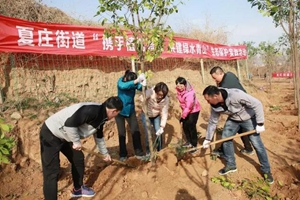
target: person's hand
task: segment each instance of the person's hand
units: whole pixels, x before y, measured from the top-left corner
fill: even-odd
[[[210,141],[206,139],[205,139],[202,145],[204,149],[205,147],[205,149],[208,148],[210,145],[211,141]]]
[[[259,133],[266,131],[265,130],[265,129],[264,125],[257,125],[256,128],[256,132]]]
[[[180,118],[179,121],[181,123],[183,123],[185,120],[186,119]]]
[[[145,75],[146,74],[142,73],[138,76],[137,81],[140,83],[146,79]]]
[[[160,136],[164,131],[164,130],[161,126],[156,133],[157,136]]]
[[[107,162],[111,161],[111,157],[110,154],[106,154],[105,156],[104,154],[105,158],[103,160]]]
[[[72,148],[79,151],[83,148],[82,147],[81,143],[77,144],[79,143],[75,144],[73,142],[73,144]]]
[[[142,86],[146,87],[147,85],[147,80],[145,79],[141,82]]]

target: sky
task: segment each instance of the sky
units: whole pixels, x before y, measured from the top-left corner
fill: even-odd
[[[283,33],[281,26],[276,29],[271,17],[266,17],[259,13],[256,7],[251,8],[251,4],[246,0],[184,0],[184,4],[179,6],[179,12],[168,17],[168,18],[166,23],[171,26],[176,33],[178,27],[181,27],[185,20],[194,25],[199,26],[199,28],[204,27],[207,19],[211,28],[216,30],[220,28],[224,29],[228,34],[228,41],[229,45],[236,45],[245,41],[248,42],[252,41],[257,45],[263,41],[275,43]],[[55,7],[63,11],[74,18],[82,20],[86,20],[99,21],[100,17],[94,17],[97,11],[99,4],[98,0],[42,0],[43,3],[50,7]]]

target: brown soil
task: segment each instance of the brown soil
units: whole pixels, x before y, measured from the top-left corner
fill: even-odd
[[[165,130],[165,149],[159,153],[156,163],[142,162],[131,157],[128,162],[137,167],[133,168],[120,165],[115,163],[107,164],[95,155],[86,153],[86,160],[85,183],[96,191],[96,196],[90,199],[122,199],[127,200],[140,199],[166,200],[170,199],[181,200],[204,199],[221,200],[234,199],[249,199],[243,190],[234,189],[229,190],[211,181],[212,177],[219,177],[218,170],[224,166],[224,162],[220,159],[212,160],[210,156],[210,150],[203,151],[197,156],[193,157],[189,156],[177,163],[174,148],[168,148],[169,144],[177,143],[183,136],[177,118],[180,111],[174,95],[174,81],[176,76],[184,74],[194,86],[203,108],[198,123],[198,130],[203,135],[198,139],[201,145],[205,136],[209,107],[202,97],[201,92],[205,86],[199,84],[199,75],[193,71],[176,70],[163,72],[169,79],[170,95],[172,102],[168,124]],[[264,80],[256,80],[245,84],[248,92],[262,101],[265,107],[266,131],[261,136],[266,147],[275,181],[270,187],[271,196],[277,195],[279,199],[300,199],[299,187],[300,183],[300,157],[297,153],[300,146],[299,132],[297,128],[297,112],[294,108],[293,86],[288,80],[272,83],[272,91]],[[19,146],[14,150],[13,163],[1,168],[0,183],[0,199],[20,199],[36,200],[43,199],[42,190],[42,176],[39,155],[39,129],[49,110],[41,110],[37,112],[38,117],[30,120],[27,114],[38,111],[31,110],[22,112],[23,118],[16,123],[16,127],[12,133],[19,139]],[[238,153],[242,146],[241,140],[236,138],[235,143],[238,172],[227,175],[237,184],[247,178],[253,180],[261,178],[258,160],[256,155],[248,156]],[[63,200],[70,199],[70,191],[72,187],[72,181],[69,162],[61,155],[61,174],[59,182],[59,199]],[[118,137],[114,122],[109,122],[105,128],[106,144],[114,159],[118,159]],[[86,148],[96,151],[94,142],[91,137],[83,141]],[[130,137],[128,143],[129,155],[133,155]],[[281,108],[272,111],[271,106]],[[219,127],[222,127],[223,120]]]

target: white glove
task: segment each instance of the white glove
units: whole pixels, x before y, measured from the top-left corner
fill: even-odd
[[[161,126],[156,133],[157,136],[160,136],[164,131],[164,130]]]
[[[145,79],[141,82],[142,86],[146,87],[147,85],[147,80]]]
[[[208,148],[210,145],[211,141],[205,139],[202,145],[204,149],[205,147],[205,149]]]
[[[107,162],[110,161],[111,161],[111,157],[110,154],[106,154],[104,159],[103,160]]]
[[[80,151],[82,147],[81,143],[73,143],[73,144],[72,148],[76,150]]]
[[[259,133],[266,131],[265,130],[265,129],[264,125],[260,126],[261,125],[257,125],[256,128],[256,132]]]
[[[146,79],[145,75],[146,74],[142,73],[138,76],[137,81],[140,83]]]

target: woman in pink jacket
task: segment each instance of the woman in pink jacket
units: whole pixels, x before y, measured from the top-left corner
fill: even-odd
[[[196,126],[199,115],[201,108],[201,106],[198,100],[197,100],[195,92],[193,88],[190,84],[186,79],[182,77],[178,77],[175,82],[176,83],[177,97],[178,101],[179,101],[182,112],[181,116],[180,123],[182,123],[183,130],[185,134],[186,138],[186,142],[183,146],[191,148],[192,147],[196,147],[198,142],[197,131]],[[193,151],[190,153],[197,153],[197,151]]]

